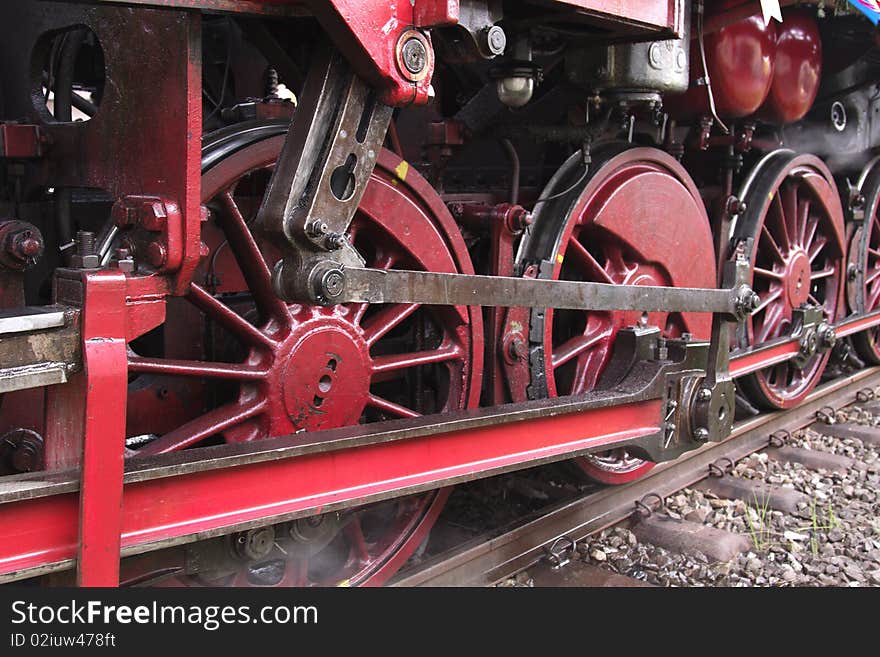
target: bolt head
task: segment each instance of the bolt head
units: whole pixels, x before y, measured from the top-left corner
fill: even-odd
[[[837,344],[837,336],[835,330],[830,325],[823,323],[820,327],[818,333],[818,341],[822,348],[831,349]]]
[[[730,196],[727,201],[727,213],[730,215],[738,215],[742,214],[746,211],[747,207],[746,203],[734,196]]]
[[[333,263],[328,262],[319,264],[315,267],[310,275],[310,279],[312,287],[312,297],[320,303],[328,305],[334,304],[341,295],[345,287],[345,279],[343,271]]]
[[[705,427],[699,427],[694,430],[693,437],[695,441],[700,442],[707,442],[711,433]]]
[[[309,223],[306,229],[307,235],[314,237],[321,237],[325,235],[328,231],[328,227],[326,223],[318,219],[316,219]]]
[[[346,238],[343,234],[339,233],[331,233],[327,238],[326,242],[328,247],[333,250],[337,250],[341,249],[345,246],[347,242]]]
[[[428,61],[428,54],[426,49],[421,40],[415,37],[410,37],[404,44],[401,50],[401,59],[404,66],[409,73],[416,75],[420,74],[426,68]]]
[[[498,26],[492,26],[485,31],[485,44],[488,51],[495,56],[503,54],[506,48],[507,42],[506,34],[502,28]]]
[[[240,557],[251,560],[258,560],[264,558],[269,555],[274,547],[275,539],[275,534],[273,526],[269,526],[244,532],[236,536],[234,545]]]
[[[337,271],[331,271],[326,273],[323,279],[323,285],[326,295],[331,298],[339,296],[343,290],[344,280],[342,274]]]
[[[167,261],[167,250],[163,244],[158,241],[152,241],[147,248],[147,258],[149,263],[156,268],[161,268]]]
[[[84,256],[79,256],[78,264],[79,268],[86,269],[96,269],[100,267],[100,257],[96,254],[91,254]]]
[[[524,361],[528,355],[528,350],[525,342],[521,337],[516,337],[510,342],[509,349],[510,356],[513,360]]]
[[[712,391],[707,388],[701,388],[697,395],[698,400],[703,401],[707,401],[711,400],[712,396]]]

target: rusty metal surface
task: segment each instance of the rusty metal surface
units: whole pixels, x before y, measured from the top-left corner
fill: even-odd
[[[731,315],[736,314],[739,289],[701,289],[639,285],[628,286],[600,283],[492,276],[462,275],[396,270],[379,270],[349,267],[344,270],[345,286],[339,302],[398,303],[411,302],[444,305],[473,305],[525,307],[590,310],[622,310],[719,313]]]
[[[458,548],[432,558],[416,568],[401,573],[390,583],[394,586],[451,586],[490,585],[529,567],[545,554],[545,548],[564,535],[576,541],[617,523],[632,514],[636,502],[652,493],[667,496],[708,476],[710,464],[723,457],[735,460],[767,447],[769,435],[778,431],[792,431],[810,423],[819,408],[853,403],[858,390],[880,383],[880,368],[869,368],[850,377],[826,384],[814,390],[800,406],[792,410],[764,414],[738,424],[730,438],[722,443],[705,446],[671,463],[660,465],[646,477],[624,486],[604,489],[594,495],[562,504],[514,526],[503,529],[490,536],[479,537]]]
[[[56,308],[50,308],[32,312],[4,311],[0,320],[0,393],[67,382],[69,374],[81,367],[81,351],[78,315],[75,311]]]

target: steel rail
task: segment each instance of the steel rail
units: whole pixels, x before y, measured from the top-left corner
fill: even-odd
[[[710,444],[686,454],[675,461],[659,465],[645,477],[624,486],[606,488],[573,501],[568,501],[532,515],[524,521],[470,541],[459,547],[436,556],[415,568],[401,573],[391,581],[390,586],[483,586],[493,584],[527,568],[542,558],[546,548],[562,536],[578,540],[624,520],[634,511],[636,503],[650,493],[666,497],[709,476],[709,465],[723,457],[737,460],[768,446],[770,434],[795,430],[808,424],[820,408],[852,403],[859,390],[880,384],[880,367],[874,367],[828,383],[818,388],[797,408],[765,414],[737,423],[730,437],[719,443]]]

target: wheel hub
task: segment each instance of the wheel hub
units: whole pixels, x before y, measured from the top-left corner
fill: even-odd
[[[638,264],[627,272],[626,275],[616,282],[623,285],[668,286],[669,282],[654,266]],[[614,313],[616,320],[615,324],[617,328],[621,328],[643,324],[666,328],[668,313],[658,312],[643,313],[638,311],[622,311]],[[619,277],[614,276],[615,280]]]
[[[282,398],[286,414],[295,429],[313,431],[356,424],[364,411],[369,393],[371,362],[368,348],[359,328],[338,319],[319,316],[297,327],[281,347],[278,362],[280,388],[278,396]]]
[[[784,276],[785,282],[786,297],[791,308],[797,308],[807,302],[810,294],[811,272],[811,264],[807,252],[800,250],[793,254],[788,262]]]

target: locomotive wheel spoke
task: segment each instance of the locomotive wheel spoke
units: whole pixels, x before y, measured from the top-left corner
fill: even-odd
[[[806,232],[806,237],[803,244],[805,249],[809,250],[809,247],[814,243],[819,225],[819,221],[818,217],[814,217],[816,218],[809,219],[810,224]]]
[[[837,272],[832,268],[827,268],[820,270],[811,272],[811,280],[817,280],[825,278],[832,276]]]
[[[810,201],[807,199],[799,202],[797,220],[799,233],[798,234],[798,242],[801,246],[805,246],[809,243],[807,237],[809,229],[810,217]]]
[[[136,356],[129,356],[129,371],[136,372],[178,376],[195,377],[244,381],[256,381],[264,379],[268,373],[264,370],[257,369],[246,364],[178,360],[157,358],[144,358]]]
[[[224,405],[209,411],[141,448],[137,453],[145,455],[167,454],[190,447],[212,436],[223,432],[250,419],[263,412],[266,406],[265,400],[259,399],[255,401],[242,403],[237,402]]]
[[[227,330],[237,336],[245,343],[254,346],[260,346],[271,348],[276,342],[240,315],[235,312],[228,306],[224,304],[203,288],[195,283],[191,283],[189,293],[187,297],[192,303],[220,324]]]
[[[793,247],[799,244],[798,232],[798,220],[797,209],[798,201],[797,188],[792,184],[785,184],[780,192],[783,211],[783,217],[786,227],[786,231],[789,238],[789,243]]]
[[[767,307],[780,299],[782,292],[782,287],[778,287],[769,291],[763,296],[757,308],[753,311],[753,315],[756,315],[767,308]]]
[[[598,282],[614,284],[614,280],[610,276],[581,242],[573,236],[569,241],[566,256],[570,252],[573,257],[573,261],[577,267],[587,275],[589,280]]]
[[[462,349],[456,345],[452,345],[435,350],[380,356],[373,358],[373,373],[383,373],[402,370],[423,365],[446,362],[452,360],[462,359],[463,355]]]
[[[388,306],[384,308],[364,321],[362,325],[364,337],[368,346],[372,346],[389,332],[420,308],[420,304],[397,304]]]
[[[269,268],[230,190],[228,190],[221,195],[223,209],[222,216],[222,226],[227,239],[255,301],[265,319],[271,318],[288,327],[291,322],[287,305],[276,294],[273,287]]]
[[[784,274],[777,272],[765,269],[759,267],[755,267],[753,272],[757,275],[762,277],[779,281],[783,281],[785,278]]]
[[[770,210],[772,214],[779,232],[780,243],[785,251],[789,251],[793,245],[786,222],[784,209],[780,194],[776,194],[772,200]]]
[[[605,330],[598,330],[585,335],[578,335],[571,338],[559,346],[553,347],[552,366],[554,370],[564,365],[574,358],[578,357],[596,346],[604,340],[610,338],[610,327]]]
[[[768,229],[765,223],[762,227],[762,239],[767,241],[774,253],[775,259],[779,262],[784,262],[785,258],[778,244]]]
[[[370,394],[367,401],[368,406],[378,409],[402,418],[414,418],[421,417],[421,414],[410,409],[373,394]]]
[[[599,375],[598,368],[593,360],[601,362],[607,354],[607,350],[603,353],[596,353],[600,350],[596,351],[583,355],[579,358],[575,367],[572,386],[572,390],[590,390],[594,388],[598,380]],[[622,453],[626,453],[624,449]]]
[[[783,305],[781,303],[775,305],[767,311],[765,315],[761,333],[758,339],[759,342],[764,342],[772,338],[778,337],[781,324],[785,314]]]
[[[880,286],[878,286],[872,290],[869,297],[866,301],[866,304],[868,307],[873,309],[877,307],[878,303],[880,300]]]
[[[808,251],[809,257],[810,262],[813,263],[820,254],[828,242],[828,238],[823,235],[819,235]]]

